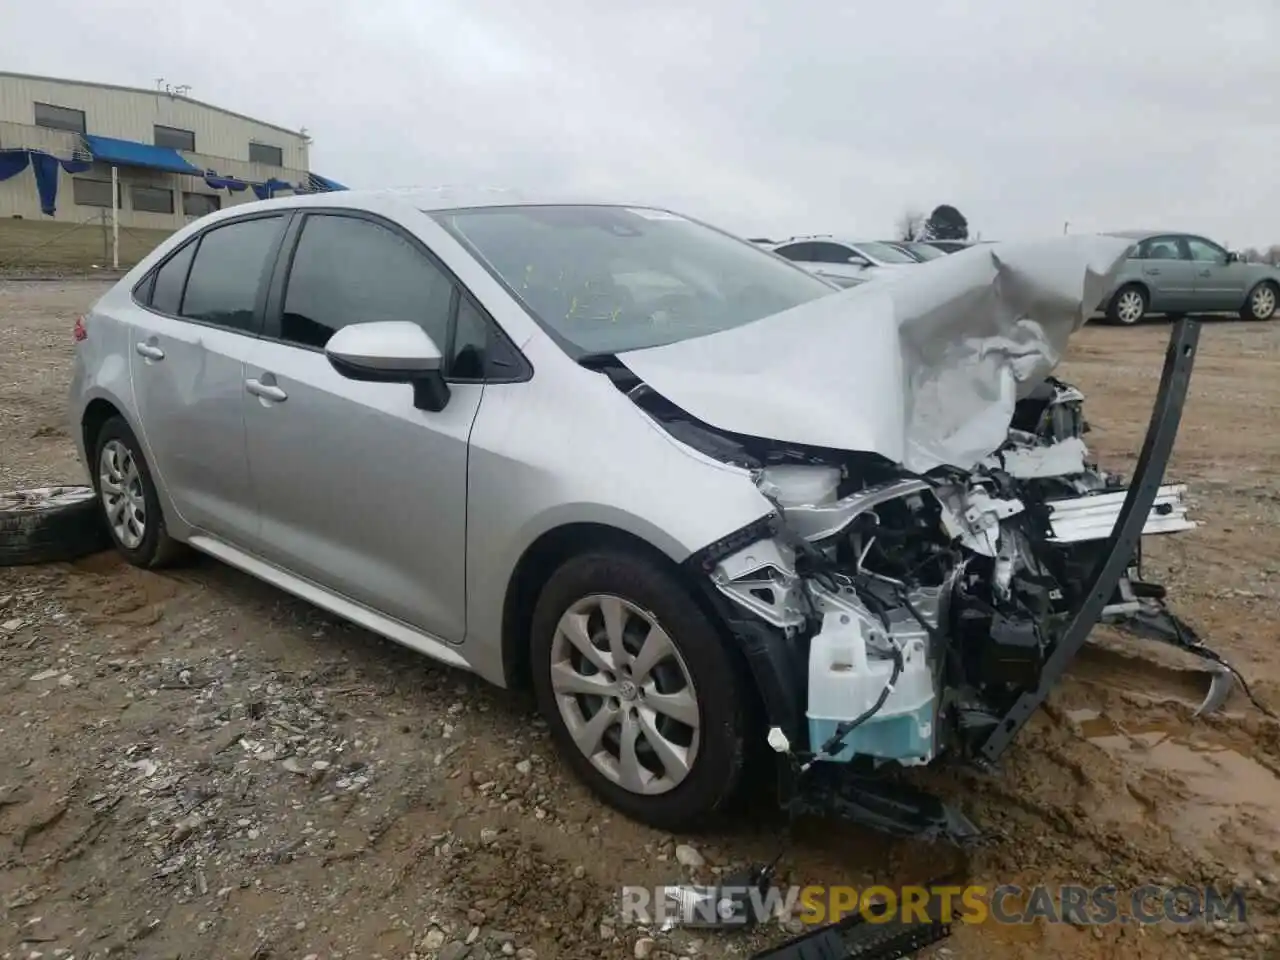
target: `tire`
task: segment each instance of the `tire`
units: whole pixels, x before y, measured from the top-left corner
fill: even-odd
[[[1272,319],[1275,315],[1280,304],[1280,287],[1270,281],[1261,281],[1251,290],[1241,311],[1241,317],[1245,320],[1264,321]]]
[[[93,488],[84,486],[61,486],[0,493],[0,567],[68,561],[109,549],[112,543],[100,512]]]
[[[159,497],[138,440],[123,417],[115,416],[104,423],[94,442],[94,476],[98,508],[112,542],[117,550],[129,563],[144,569],[156,569],[171,565],[186,556],[187,548],[170,537],[160,508]],[[120,507],[115,489],[124,489],[125,503]],[[136,509],[140,504],[143,508],[140,521]],[[134,522],[127,522],[131,514]]]
[[[1144,288],[1137,284],[1127,284],[1119,289],[1112,298],[1107,307],[1107,318],[1110,323],[1118,325],[1131,326],[1141,322],[1146,315],[1149,302],[1149,298]]]
[[[578,778],[607,803],[634,820],[671,832],[697,829],[735,800],[746,761],[750,712],[743,673],[716,628],[674,575],[641,554],[609,549],[573,557],[551,575],[536,604],[531,625],[531,657],[535,698],[557,745]],[[582,625],[581,644],[595,642],[596,661],[612,666],[618,663],[608,651],[605,610],[610,608],[621,613],[628,649],[623,661],[629,668],[602,676],[561,628],[575,619]],[[612,707],[617,712],[600,739],[594,760],[577,745],[569,723],[582,732],[587,720]],[[626,728],[642,731],[635,740],[640,778],[626,783],[622,775],[622,741]],[[647,670],[636,662],[642,641],[666,634],[672,651]],[[565,677],[595,684],[612,675],[614,697],[566,694]],[[678,764],[665,765],[654,743],[689,747],[682,756],[692,758],[686,774],[681,779]],[[679,702],[683,703],[682,717],[696,719],[696,729],[665,714]],[[667,697],[670,705],[658,710],[653,705],[657,696]],[[662,633],[651,633],[655,623]]]

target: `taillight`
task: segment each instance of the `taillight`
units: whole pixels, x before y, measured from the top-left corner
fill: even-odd
[[[82,316],[76,319],[73,329],[73,340],[78,343],[87,339],[87,331],[84,322],[84,317]]]

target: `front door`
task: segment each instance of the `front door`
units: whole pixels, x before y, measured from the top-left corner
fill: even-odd
[[[412,386],[351,381],[333,369],[322,350],[330,334],[347,324],[384,320],[416,320],[446,353],[459,297],[453,283],[415,240],[391,224],[356,213],[308,213],[301,222],[289,273],[273,296],[280,306],[269,308],[264,336],[246,367],[244,385],[249,464],[261,511],[261,533],[256,552],[294,573],[446,641],[461,642],[465,634],[465,579],[467,452],[470,431],[483,397],[483,383],[452,383],[449,403],[438,413],[414,408]]]
[[[1246,294],[1247,266],[1239,262],[1231,262],[1225,249],[1205,239],[1197,237],[1187,237],[1186,242],[1195,270],[1195,299],[1196,309],[1207,311],[1236,311],[1243,304]]]
[[[246,458],[243,394],[244,363],[255,347],[268,268],[277,247],[285,218],[275,215],[235,221],[215,227],[185,245],[160,266],[154,280],[131,311],[130,372],[150,463],[161,479],[181,520],[233,543],[245,544],[257,534],[257,514]]]

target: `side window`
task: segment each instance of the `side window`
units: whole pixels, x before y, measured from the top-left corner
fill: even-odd
[[[278,238],[281,217],[266,217],[238,222],[215,228],[201,236],[179,311],[183,317],[237,330],[248,331],[253,328],[258,294],[265,270]]]
[[[816,251],[815,261],[833,264],[847,264],[851,256],[856,255],[854,251],[838,244],[829,243],[814,244]]]
[[[394,231],[368,220],[345,216],[317,214],[306,217],[290,268],[281,321],[280,339],[305,346],[322,348],[333,333],[351,323],[394,320],[418,322],[442,350],[447,349],[453,282],[408,241]]]
[[[1201,262],[1226,262],[1226,251],[1219,247],[1200,238],[1188,237],[1185,241],[1190,252],[1191,260]]]
[[[1147,260],[1177,260],[1182,258],[1177,239],[1173,237],[1158,237],[1145,240],[1139,245],[1138,258]]]
[[[449,377],[466,380],[482,380],[486,374],[486,357],[489,340],[489,328],[485,319],[466,297],[460,296],[453,344],[450,350],[446,370]]]
[[[167,261],[156,274],[150,304],[155,311],[176,316],[179,312],[183,290],[195,251],[197,246],[197,242],[190,242]]]
[[[775,252],[785,258],[793,261],[814,262],[816,259],[815,244],[805,242],[793,244],[778,248]]]

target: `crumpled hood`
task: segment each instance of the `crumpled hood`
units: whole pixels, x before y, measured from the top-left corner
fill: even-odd
[[[1041,241],[984,245],[918,265],[889,282],[854,287],[733,329],[685,341],[619,354],[621,361],[653,389],[698,419],[724,431],[783,442],[878,453],[916,474],[944,465],[970,469],[1005,442],[1016,404],[1061,362],[1070,335],[1081,328],[1107,293],[1132,244],[1119,238],[1079,235]]]

